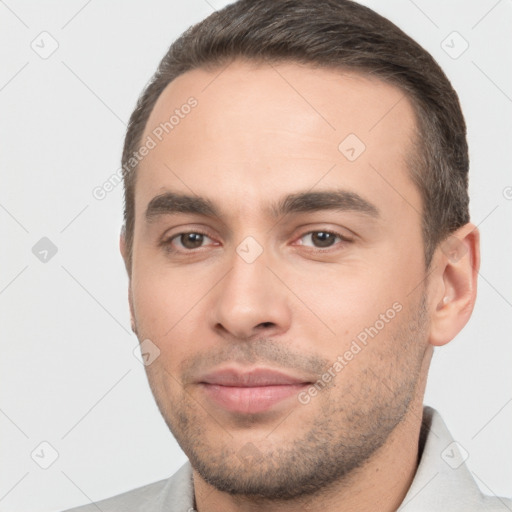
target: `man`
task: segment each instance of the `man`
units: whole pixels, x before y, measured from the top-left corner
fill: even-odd
[[[171,46],[131,117],[124,148],[125,222],[120,244],[130,281],[129,298],[132,323],[147,359],[147,376],[163,417],[190,461],[169,479],[75,510],[130,511],[247,511],[251,510],[450,511],[507,510],[512,501],[482,496],[465,465],[448,465],[442,455],[462,457],[437,412],[422,405],[432,348],[449,343],[466,324],[474,307],[479,259],[479,233],[468,217],[468,161],[465,127],[456,92],[430,55],[390,22],[365,7],[346,0],[240,0],[191,28]]]

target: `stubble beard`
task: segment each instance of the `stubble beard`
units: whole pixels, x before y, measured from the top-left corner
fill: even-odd
[[[314,495],[333,485],[343,484],[347,477],[365,465],[386,442],[393,431],[404,419],[415,396],[425,350],[425,342],[428,322],[424,294],[414,312],[399,324],[386,326],[393,331],[386,334],[392,338],[387,361],[391,374],[378,375],[370,365],[362,369],[356,381],[343,382],[343,392],[336,386],[328,388],[315,398],[316,405],[309,404],[301,407],[312,407],[314,418],[307,426],[297,425],[297,435],[279,437],[279,426],[268,426],[269,439],[278,439],[263,450],[256,437],[253,443],[253,456],[243,457],[243,446],[238,446],[235,439],[226,429],[223,442],[216,443],[212,431],[222,429],[197,402],[184,394],[177,400],[169,400],[170,390],[148,370],[148,378],[160,410],[169,428],[201,478],[222,492],[255,500],[287,501]],[[293,411],[288,418],[282,423],[293,422]],[[380,343],[377,337],[369,343]],[[372,350],[370,344],[363,350]],[[275,342],[265,344],[275,347]]]

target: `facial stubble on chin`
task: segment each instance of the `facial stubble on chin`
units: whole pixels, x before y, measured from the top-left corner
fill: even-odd
[[[168,426],[199,475],[207,482],[219,490],[233,495],[261,500],[286,501],[316,494],[336,483],[341,483],[355,470],[363,466],[387,440],[392,432],[404,418],[415,394],[424,353],[421,342],[425,337],[427,321],[424,295],[414,313],[393,328],[387,356],[390,370],[396,375],[379,375],[369,366],[361,369],[357,381],[342,382],[343,390],[339,391],[336,382],[324,390],[309,404],[295,407],[311,407],[312,417],[305,425],[294,421],[294,410],[285,418],[277,418],[269,424],[263,449],[260,436],[249,441],[254,452],[251,457],[243,457],[243,449],[247,444],[247,432],[244,432],[244,441],[237,445],[236,436],[242,427],[261,426],[261,416],[244,417],[229,424],[214,416],[193,396],[179,386],[174,378],[165,385],[162,380],[148,370],[148,378],[160,410]],[[318,357],[292,353],[270,339],[253,340],[201,354],[181,364],[182,375],[206,364],[210,366],[227,361],[268,364],[282,368],[303,368],[320,376],[332,362]],[[279,437],[279,422],[297,425],[295,435]],[[379,343],[377,336],[371,343]],[[170,389],[178,389],[178,395]],[[370,344],[365,350],[371,350]]]

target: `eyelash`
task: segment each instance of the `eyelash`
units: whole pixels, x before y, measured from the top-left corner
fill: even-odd
[[[204,248],[204,246],[194,249],[177,249],[173,247],[172,242],[176,239],[180,238],[182,235],[193,234],[201,235],[211,239],[213,239],[209,234],[200,230],[194,230],[192,231],[187,231],[178,233],[166,239],[162,243],[168,252],[173,253],[192,254]],[[354,240],[335,231],[324,229],[317,230],[314,230],[303,233],[298,239],[300,240],[306,236],[316,233],[325,233],[339,238],[341,243],[350,243]],[[305,246],[301,244],[303,247],[307,247],[310,252],[319,253],[327,253],[332,251],[336,244],[325,248],[310,246]]]

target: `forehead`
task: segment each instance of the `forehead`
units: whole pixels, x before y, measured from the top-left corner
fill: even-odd
[[[151,138],[156,145],[140,163],[137,180],[137,201],[146,203],[154,196],[168,188],[205,195],[215,192],[228,204],[239,195],[242,187],[245,200],[236,207],[248,209],[261,198],[310,188],[320,181],[323,187],[346,185],[348,189],[365,188],[368,195],[388,194],[391,200],[401,202],[397,194],[387,187],[406,195],[406,202],[418,202],[418,194],[410,179],[406,161],[415,132],[415,115],[410,102],[401,90],[380,80],[351,71],[323,69],[292,63],[271,64],[236,61],[224,67],[211,70],[198,69],[187,72],[170,83],[160,96],[148,120],[143,139]]]

